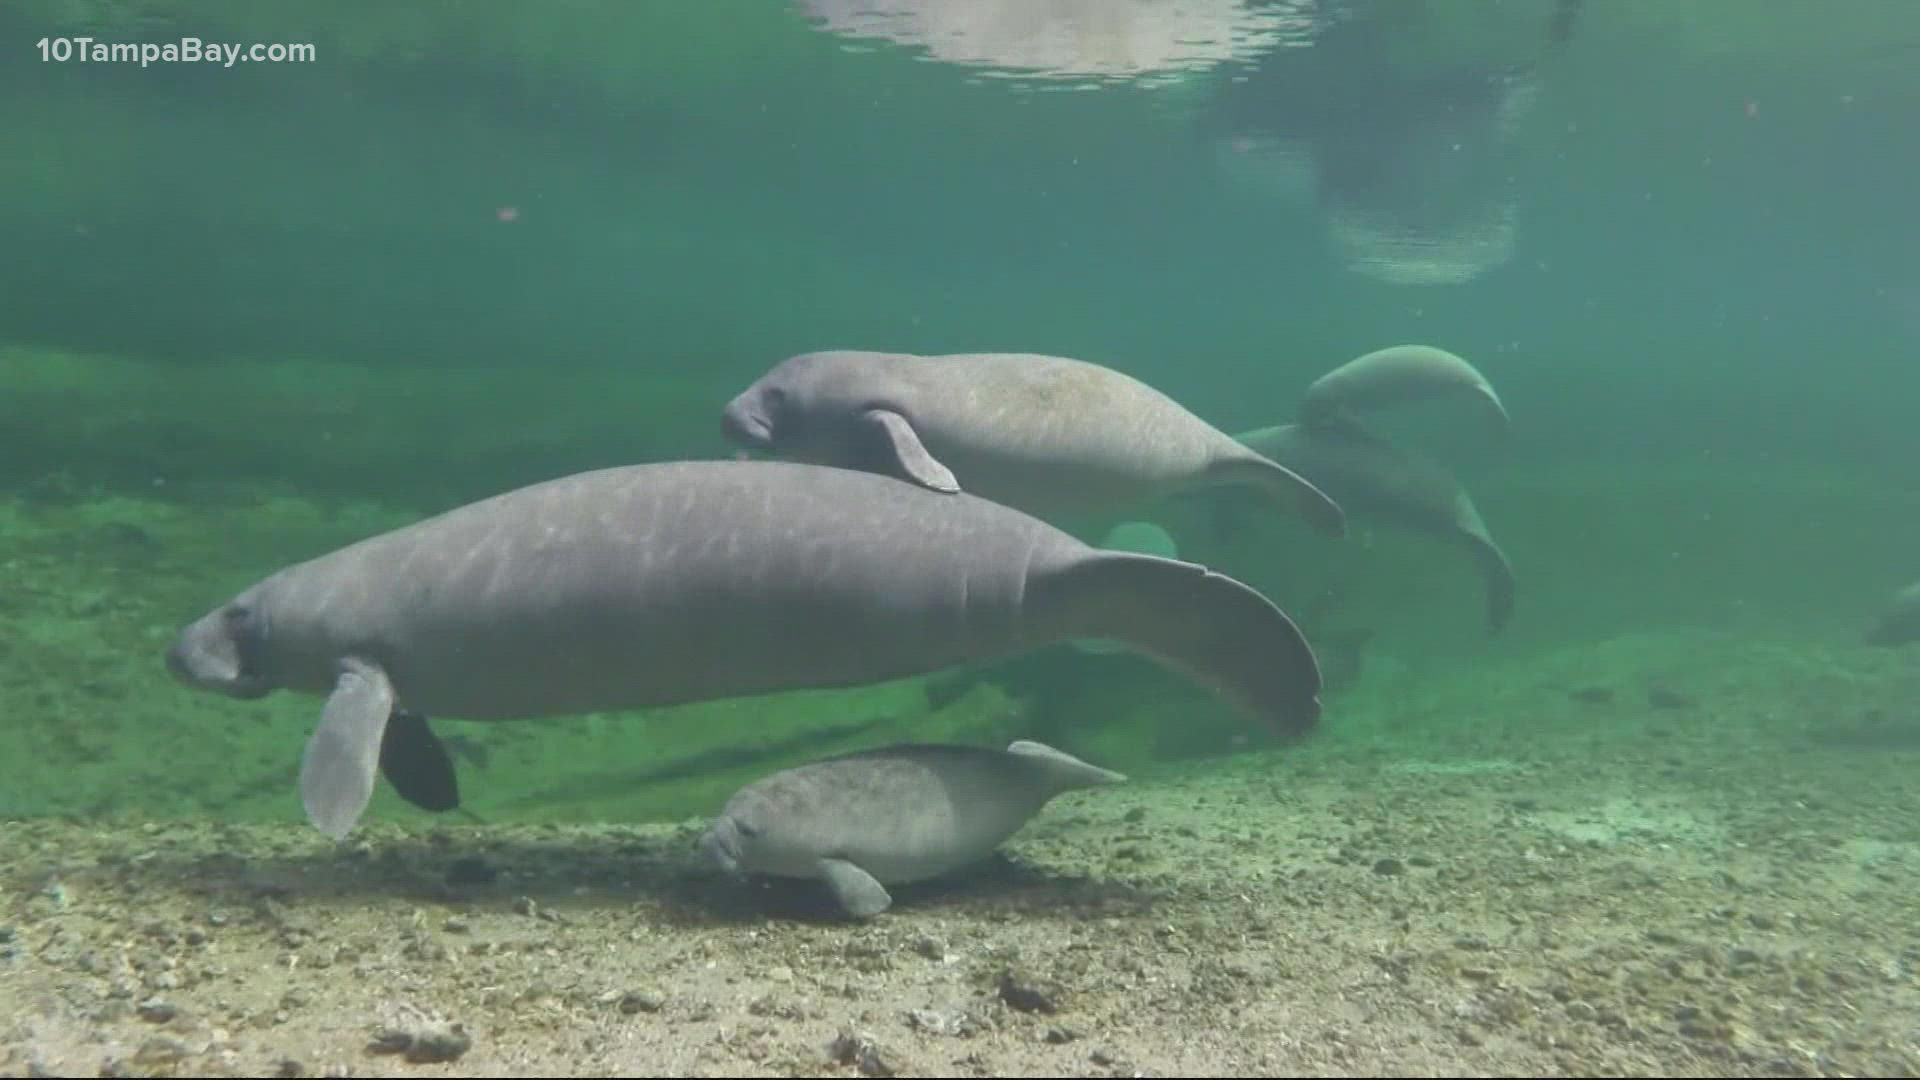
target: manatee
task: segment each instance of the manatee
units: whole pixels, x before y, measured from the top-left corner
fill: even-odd
[[[1446,469],[1428,459],[1412,454],[1354,421],[1327,416],[1317,424],[1291,423],[1244,432],[1236,437],[1261,453],[1308,477],[1356,515],[1374,517],[1414,532],[1457,543],[1467,550],[1485,581],[1486,617],[1490,632],[1499,633],[1510,620],[1515,600],[1515,580],[1508,559],[1491,536],[1470,495]]]
[[[1869,644],[1881,646],[1897,646],[1920,640],[1920,581],[1900,589],[1894,593],[1867,634],[1866,640]]]
[[[726,804],[699,842],[706,856],[736,878],[749,874],[823,880],[849,915],[867,919],[887,909],[893,901],[885,886],[931,879],[986,858],[1056,796],[1071,790],[1121,782],[1127,777],[1089,764],[1039,742],[1020,740],[1001,750],[949,744],[905,744],[849,753],[782,771],[743,787]]]
[[[797,354],[774,366],[729,402],[722,412],[722,433],[739,448],[798,461],[888,474],[948,495],[964,490],[1060,525],[1068,518],[1106,514],[1195,488],[1247,484],[1296,508],[1316,531],[1343,536],[1345,515],[1335,501],[1294,472],[1248,449],[1159,391],[1111,368],[1073,358],[1027,353],[918,354],[833,349]]]
[[[1168,558],[1178,558],[1178,546],[1173,537],[1157,524],[1143,521],[1127,521],[1118,523],[1108,530],[1096,546],[1109,550],[1133,551]],[[1125,647],[1115,642],[1086,639],[1073,642],[1074,647],[1084,652],[1096,654],[1105,654],[1124,651]]]
[[[1505,433],[1510,419],[1496,391],[1480,372],[1460,356],[1427,345],[1400,345],[1371,352],[1337,367],[1310,384],[1299,407],[1303,422],[1313,424],[1337,415],[1437,396],[1466,393],[1486,407],[1497,430]]]
[[[427,719],[504,720],[668,706],[691,701],[882,682],[1086,637],[1118,640],[1194,680],[1282,733],[1302,734],[1318,722],[1320,677],[1314,656],[1293,620],[1256,590],[1195,563],[1097,549],[1029,515],[972,495],[944,495],[880,474],[778,461],[680,461],[610,468],[561,477],[493,496],[278,570],[181,629],[166,653],[167,668],[187,685],[248,700],[282,688],[326,697],[303,756],[300,785],[307,818],[329,836],[344,837],[364,811],[380,768],[403,797],[446,803],[456,798],[450,759],[427,728]]]

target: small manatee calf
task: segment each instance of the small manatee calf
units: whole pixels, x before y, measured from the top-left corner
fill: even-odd
[[[1510,421],[1503,403],[1488,380],[1470,363],[1449,351],[1426,345],[1398,345],[1365,354],[1335,368],[1310,385],[1301,402],[1300,415],[1309,426],[1331,416],[1446,395],[1464,394],[1483,404],[1497,431],[1505,433]]]
[[[736,446],[791,460],[883,473],[944,493],[966,491],[1050,521],[1118,512],[1186,490],[1221,485],[1248,485],[1296,509],[1317,532],[1344,536],[1345,516],[1336,502],[1293,471],[1260,456],[1156,389],[1109,367],[1077,359],[1030,353],[917,354],[829,349],[795,355],[774,366],[729,402],[722,413],[722,433]]]
[[[164,656],[170,672],[190,686],[247,700],[283,688],[326,697],[302,761],[300,787],[308,820],[330,836],[343,837],[360,818],[382,771],[402,796],[435,810],[457,801],[451,762],[427,719],[504,720],[647,708],[800,689],[845,687],[913,676],[1083,638],[1115,639],[1185,675],[1279,732],[1302,734],[1319,720],[1321,679],[1311,650],[1293,620],[1253,588],[1194,563],[1097,549],[1038,519],[974,495],[944,495],[876,473],[777,461],[678,461],[603,469],[559,478],[493,496],[278,570],[181,629]]]
[[[1866,638],[1869,644],[1881,646],[1897,646],[1920,640],[1920,581],[1895,591],[1868,632]]]
[[[1486,622],[1491,634],[1505,629],[1513,612],[1517,585],[1508,559],[1492,537],[1470,495],[1448,470],[1363,428],[1356,421],[1328,416],[1316,424],[1285,424],[1242,433],[1237,439],[1308,477],[1350,509],[1355,516],[1380,520],[1418,534],[1458,544],[1470,556],[1484,583]]]
[[[746,786],[732,796],[700,840],[705,856],[737,878],[747,874],[823,880],[849,915],[867,919],[887,909],[893,901],[885,886],[933,879],[985,858],[1029,821],[1048,801],[1067,791],[1125,781],[1124,775],[1097,767],[1041,743],[1021,739],[1001,750],[959,745],[907,744],[851,753],[784,770]]]

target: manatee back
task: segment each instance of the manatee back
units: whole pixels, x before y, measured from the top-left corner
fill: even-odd
[[[357,544],[292,569],[276,585],[275,645],[331,657],[355,651],[385,665],[407,707],[449,718],[489,719],[651,707],[708,698],[864,683],[911,674],[1030,645],[1024,602],[1029,577],[1080,558],[1086,545],[1055,527],[979,497],[929,492],[899,480],[851,470],[777,462],[695,461],[600,470],[510,492]]]
[[[1303,396],[1300,408],[1302,419],[1313,422],[1348,411],[1361,411],[1448,395],[1475,398],[1497,431],[1504,432],[1509,424],[1505,408],[1491,384],[1473,365],[1452,352],[1426,345],[1400,345],[1376,350],[1339,366],[1312,382]]]

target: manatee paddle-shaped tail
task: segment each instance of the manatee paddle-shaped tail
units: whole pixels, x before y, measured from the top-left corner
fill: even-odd
[[[1332,497],[1301,474],[1249,449],[1245,454],[1235,454],[1218,459],[1207,471],[1205,482],[1210,485],[1245,485],[1256,489],[1276,501],[1296,507],[1313,529],[1331,537],[1343,537],[1347,534],[1346,512]]]
[[[1282,610],[1253,588],[1198,564],[1132,553],[1103,552],[1045,578],[1030,598],[1068,638],[1093,638],[1120,642],[1186,674],[1282,734],[1301,735],[1315,726],[1320,718],[1322,680],[1314,654],[1300,629]]]

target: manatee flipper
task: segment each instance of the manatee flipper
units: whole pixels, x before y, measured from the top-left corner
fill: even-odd
[[[890,894],[873,876],[846,860],[828,857],[820,860],[821,875],[843,908],[850,914],[858,918],[870,918],[886,910],[891,904]]]
[[[1275,500],[1292,503],[1314,530],[1335,538],[1345,537],[1347,531],[1345,511],[1329,495],[1299,473],[1249,449],[1244,453],[1221,458],[1208,469],[1205,480],[1208,485],[1246,485],[1256,488]]]
[[[304,753],[300,779],[303,806],[312,825],[335,839],[343,838],[352,828],[372,797],[385,729],[393,709],[394,693],[384,670],[366,661],[350,658],[341,662],[338,677]]]
[[[432,731],[426,717],[400,708],[389,717],[381,746],[379,763],[381,773],[403,799],[425,810],[441,812],[457,809],[460,803],[456,770],[445,745]]]
[[[1314,653],[1297,625],[1287,614],[1254,588],[1198,564],[1133,553],[1101,552],[1053,575],[1029,595],[1036,611],[1072,636],[1118,641],[1189,676],[1273,728],[1287,734],[1303,734],[1320,720],[1322,679]]]
[[[888,466],[888,471],[927,488],[945,493],[958,493],[960,486],[954,474],[925,447],[907,419],[893,410],[874,408],[861,415],[862,432],[870,437],[873,453]]]

